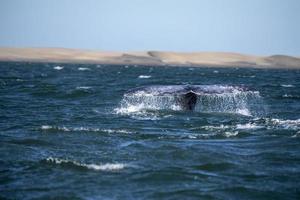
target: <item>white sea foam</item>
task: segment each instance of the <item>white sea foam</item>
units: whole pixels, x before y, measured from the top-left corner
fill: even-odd
[[[258,129],[263,128],[263,126],[259,126],[255,124],[251,123],[246,123],[248,124],[238,124],[236,125],[236,129]]]
[[[42,125],[41,128],[43,130],[54,130],[68,132],[74,132],[78,131],[78,132],[82,131],[93,132],[97,132],[114,133],[118,133],[129,134],[133,132],[123,129],[104,129],[89,127],[74,127],[58,126]]]
[[[143,79],[147,79],[152,77],[149,75],[139,75],[140,76],[137,78]]]
[[[41,128],[43,130],[47,130],[52,129],[52,126],[46,125],[42,125]]]
[[[233,127],[230,126],[221,124],[220,126],[206,125],[208,126],[202,126],[199,128],[211,131],[219,130],[223,130],[228,129]]]
[[[59,66],[55,66],[54,69],[57,70],[61,70],[65,67]]]
[[[222,135],[226,137],[232,137],[237,136],[239,132],[237,131],[227,131],[222,134]]]
[[[131,134],[132,132],[127,130],[121,129],[114,130],[112,129],[104,129],[101,131],[108,133],[120,133],[127,134]]]
[[[92,88],[89,86],[79,86],[77,87],[75,88],[80,90],[81,89],[85,90],[90,89]]]
[[[96,164],[88,164],[82,163],[75,161],[74,161],[67,159],[62,159],[50,157],[46,159],[47,162],[52,163],[59,165],[64,164],[71,164],[75,166],[82,167],[93,170],[100,171],[119,171],[127,167],[127,165],[122,163],[114,163]]]
[[[300,130],[300,119],[292,120],[285,120],[273,118],[273,119],[268,120],[274,125],[279,126],[285,129],[298,130]]]
[[[285,87],[296,87],[294,85],[288,84],[283,84],[280,86]]]
[[[80,71],[86,71],[90,70],[90,68],[80,67],[77,69]]]

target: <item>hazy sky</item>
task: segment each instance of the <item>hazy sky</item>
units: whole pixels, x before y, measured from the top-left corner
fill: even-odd
[[[0,46],[13,47],[61,47],[106,50],[113,51],[160,50],[183,51],[225,51],[267,55],[272,54],[281,54],[300,55],[300,0],[167,0],[43,0],[0,0]]]

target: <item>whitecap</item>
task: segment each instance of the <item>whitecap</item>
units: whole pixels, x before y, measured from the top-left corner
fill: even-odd
[[[299,95],[295,95],[285,94],[281,96],[284,98],[292,98],[299,99],[300,97]]]
[[[75,166],[82,167],[93,170],[100,171],[118,171],[123,169],[128,166],[127,165],[122,163],[114,163],[96,164],[88,164],[82,163],[75,161],[74,161],[67,159],[62,159],[50,157],[46,159],[47,162],[59,165],[64,164],[71,164]]]
[[[59,66],[55,66],[54,69],[57,70],[61,70],[65,67]]]
[[[138,78],[143,79],[147,79],[152,77],[149,75],[139,75]]]
[[[294,85],[290,84],[282,84],[281,87],[296,87]]]
[[[127,130],[121,129],[114,130],[112,129],[104,129],[101,131],[108,133],[120,133],[127,134],[131,134],[132,132]]]
[[[228,129],[233,127],[230,126],[221,124],[220,126],[216,126],[210,125],[199,127],[202,129],[209,130],[210,131],[219,130],[223,130]]]
[[[85,71],[90,70],[90,68],[80,67],[77,69],[80,71]]]
[[[82,131],[93,132],[98,132],[113,133],[117,133],[130,134],[133,132],[123,129],[103,129],[91,127],[75,127],[57,126],[43,125],[42,124],[41,129],[46,131],[47,130],[52,130],[68,132],[78,132]]]
[[[259,126],[252,123],[248,123],[246,124],[238,124],[236,125],[236,129],[258,129],[263,128],[263,126]]]
[[[58,126],[42,125],[41,128],[43,130],[55,130],[68,132],[73,131],[81,131],[98,132],[102,130],[98,128],[82,127],[72,127]]]
[[[279,126],[285,129],[298,130],[300,129],[300,119],[292,120],[285,120],[273,118],[274,119],[270,119],[270,122],[274,125]]]
[[[72,131],[70,129],[64,126],[60,127],[47,125],[42,125],[41,128],[43,130],[52,130],[67,131],[65,132]]]
[[[77,87],[75,88],[80,90],[81,89],[85,90],[90,89],[92,88],[89,86],[79,86]]]
[[[41,128],[43,130],[47,130],[52,129],[52,126],[46,125],[42,125]]]
[[[227,131],[222,134],[222,135],[226,137],[232,137],[237,136],[239,132],[237,131],[229,132],[231,131]]]

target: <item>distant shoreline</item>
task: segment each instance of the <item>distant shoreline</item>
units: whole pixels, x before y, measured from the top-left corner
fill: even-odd
[[[156,66],[175,66],[198,67],[236,67],[259,68],[267,68],[300,69],[300,58],[286,55],[260,56],[247,55],[238,53],[216,52],[202,52],[186,53],[172,52],[152,51],[130,52],[107,52],[86,50],[59,48],[0,48],[0,61],[7,62],[24,62],[47,63],[66,63],[89,64],[133,65]]]

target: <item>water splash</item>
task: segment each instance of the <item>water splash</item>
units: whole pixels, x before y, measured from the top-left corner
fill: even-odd
[[[247,91],[243,89],[238,87],[227,86],[221,85],[219,86],[215,85],[210,86],[202,86],[204,92],[197,94],[197,103],[194,110],[195,112],[212,113],[233,113],[248,116],[253,116],[264,114],[263,100],[258,91]],[[167,94],[160,95],[161,91],[151,90],[144,91],[142,90],[138,90],[134,92],[126,93],[120,103],[119,107],[114,110],[119,114],[127,114],[143,112],[149,110],[171,110],[176,111],[185,110],[182,105],[180,100],[181,96],[176,93],[172,93],[168,91]],[[171,86],[164,87],[170,91]]]

